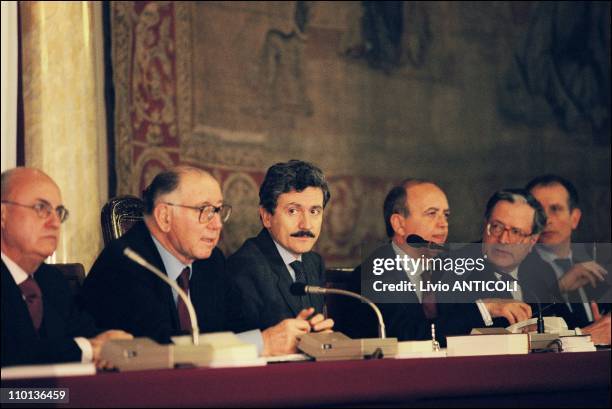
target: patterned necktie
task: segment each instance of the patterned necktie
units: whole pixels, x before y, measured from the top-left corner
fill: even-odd
[[[290,265],[293,269],[295,273],[295,282],[298,282],[307,283],[305,271],[303,262],[302,262],[298,260],[291,262]]]
[[[192,328],[188,310],[186,305],[183,301],[179,295],[177,302],[177,306],[178,314],[179,318],[180,328],[183,332],[190,332]],[[189,280],[190,268],[186,267],[181,273],[177,280],[178,283],[182,290],[189,296]]]
[[[43,303],[41,289],[31,274],[25,281],[19,285],[24,300],[27,306],[35,329],[38,333],[42,322],[43,314]]]
[[[437,309],[435,293],[434,291],[423,291],[421,295],[422,295],[422,306],[424,314],[427,319],[435,319],[437,316]],[[421,273],[421,281],[426,285],[431,282],[432,276],[432,272],[427,270]]]

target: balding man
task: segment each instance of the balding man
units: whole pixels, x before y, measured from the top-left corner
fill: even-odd
[[[68,212],[62,203],[60,190],[51,178],[40,170],[29,168],[17,168],[1,173],[1,217],[2,297],[2,366],[77,361],[87,362],[93,360],[100,366],[104,366],[99,357],[102,346],[107,339],[132,337],[123,331],[108,331],[100,334],[91,317],[79,311],[74,304],[69,287],[61,272],[43,261],[57,249],[61,223],[67,219]]]
[[[431,324],[435,324],[441,345],[445,345],[447,335],[467,334],[472,328],[484,326],[489,317],[505,317],[512,323],[528,318],[530,314],[528,305],[521,303],[508,303],[497,298],[473,299],[465,297],[458,300],[444,298],[442,292],[423,291],[429,281],[433,283],[443,279],[441,272],[428,271],[423,265],[409,262],[435,258],[435,253],[427,249],[407,244],[407,238],[415,234],[431,244],[442,245],[447,241],[449,226],[448,221],[450,210],[447,198],[441,188],[431,181],[419,179],[407,179],[402,184],[391,189],[385,199],[383,207],[384,220],[390,243],[379,248],[362,263],[353,273],[353,288],[378,303],[386,323],[389,335],[402,340],[429,339],[431,335]],[[354,315],[359,322],[350,324],[345,331],[355,337],[368,337],[376,335],[373,330],[362,325],[364,315],[371,315],[370,310]],[[375,286],[377,281],[394,285],[408,281],[414,290],[404,291],[378,291]],[[399,257],[407,263],[386,268],[377,275],[375,265],[377,261],[395,260]]]
[[[83,304],[99,324],[122,328],[140,336],[149,337],[163,343],[169,342],[171,336],[189,332],[191,328],[185,306],[172,289],[155,275],[124,257],[123,250],[130,247],[178,283],[188,294],[196,311],[199,327],[204,332],[231,331],[239,332],[249,330],[241,314],[239,306],[231,303],[233,287],[226,274],[224,256],[216,246],[224,223],[230,215],[231,207],[223,202],[223,197],[219,183],[207,172],[196,167],[180,166],[158,174],[143,194],[145,209],[144,222],[137,223],[123,237],[110,243],[97,259],[85,282],[82,294]],[[299,316],[298,318],[288,319],[262,331],[257,330],[241,334],[242,337],[259,344],[265,356],[295,352],[297,336],[310,330],[310,324]]]

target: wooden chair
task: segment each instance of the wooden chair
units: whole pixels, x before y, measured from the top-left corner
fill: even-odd
[[[143,219],[144,205],[142,201],[138,197],[127,195],[113,198],[108,201],[103,207],[101,213],[101,223],[104,242],[106,246],[111,241],[120,237],[124,234],[137,222]]]
[[[60,270],[68,282],[69,285],[73,294],[73,295],[77,295],[85,279],[85,273],[84,266],[80,263],[66,263],[64,264],[52,264],[50,265]]]

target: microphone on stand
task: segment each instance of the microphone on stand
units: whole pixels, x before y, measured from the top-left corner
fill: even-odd
[[[290,287],[291,294],[298,296],[302,296],[308,294],[333,294],[342,295],[358,299],[367,304],[373,309],[378,319],[379,332],[379,336],[382,340],[386,338],[385,324],[381,313],[378,307],[370,300],[356,293],[350,291],[339,289],[329,288],[307,285],[301,282],[295,282]]]
[[[537,315],[537,333],[542,334],[545,332],[545,329],[543,317],[543,311],[556,304],[554,302],[550,304],[543,308],[542,308],[540,299],[536,293],[530,289],[526,287],[521,285],[519,281],[507,273],[497,271],[498,274],[512,281],[515,281],[521,288],[521,290],[526,292],[534,298],[536,302],[538,308]]]
[[[178,296],[182,299],[186,306],[189,314],[192,332],[192,341],[193,345],[199,345],[199,331],[196,313],[192,303],[187,295],[180,287],[177,283],[169,279],[168,276],[152,265],[141,256],[128,247],[126,247],[123,252],[124,255],[133,261],[151,272],[161,279],[167,284],[177,291]]]

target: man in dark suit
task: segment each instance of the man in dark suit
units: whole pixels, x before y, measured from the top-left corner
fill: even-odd
[[[43,261],[55,251],[58,243],[61,223],[67,219],[68,212],[62,204],[60,190],[50,177],[38,170],[29,168],[16,168],[2,173],[1,180],[2,191],[1,195],[2,309],[2,344],[1,348],[2,366],[77,361],[88,362],[92,360],[99,366],[106,366],[99,358],[102,345],[109,339],[121,338],[130,339],[130,335],[122,331],[108,331],[100,334],[90,317],[77,309],[68,285],[61,272]]]
[[[583,327],[601,319],[600,308],[607,308],[609,313],[611,285],[610,276],[607,270],[588,255],[585,248],[586,243],[582,245],[576,244],[572,245],[572,233],[579,225],[582,214],[579,204],[579,197],[576,188],[569,180],[557,175],[550,174],[537,177],[530,181],[526,187],[542,205],[547,215],[547,223],[540,237],[536,249],[538,254],[551,268],[558,282],[558,286],[571,313],[568,317],[568,325]]]
[[[353,290],[361,293],[376,302],[383,315],[388,335],[402,340],[431,339],[431,324],[435,324],[440,344],[445,345],[445,336],[467,334],[473,328],[485,325],[484,316],[505,317],[512,323],[528,318],[531,314],[529,306],[522,303],[511,303],[496,299],[473,300],[457,302],[440,298],[441,292],[423,291],[428,282],[435,283],[443,276],[430,273],[422,264],[417,267],[411,261],[431,259],[436,256],[434,251],[407,244],[407,236],[418,235],[427,242],[439,245],[446,243],[448,232],[449,205],[445,193],[433,182],[417,179],[407,179],[399,186],[392,188],[385,199],[383,210],[387,233],[392,242],[377,250],[354,271],[352,278]],[[373,315],[365,306],[354,306],[359,309],[359,314],[354,314],[354,322],[343,329],[352,337],[371,337],[376,335],[371,326],[364,326],[363,322],[371,321],[363,318]],[[383,290],[383,284],[397,286],[403,283],[413,286],[400,291]],[[401,264],[393,262],[399,259]]]
[[[85,282],[81,295],[81,302],[94,317],[99,325],[108,325],[125,329],[139,336],[149,337],[163,343],[169,342],[171,336],[190,332],[191,328],[187,307],[174,290],[153,274],[125,257],[122,250],[130,247],[178,283],[188,295],[195,308],[201,332],[233,331],[238,332],[254,328],[242,319],[239,305],[232,303],[231,293],[233,288],[225,270],[225,258],[217,246],[223,225],[231,213],[231,207],[223,202],[223,197],[219,183],[207,172],[196,167],[182,166],[159,173],[143,194],[145,209],[144,222],[138,223],[121,238],[110,243],[102,252],[94,264]],[[244,340],[258,344],[263,355],[271,355],[295,352],[297,336],[308,331],[310,327],[306,321],[298,317],[273,323],[263,331],[251,331],[239,334]]]
[[[321,170],[307,162],[292,160],[286,163],[279,163],[269,168],[259,192],[260,200],[259,214],[264,227],[257,237],[248,239],[235,254],[228,259],[228,269],[238,289],[236,304],[240,305],[249,325],[259,328],[264,328],[275,322],[301,314],[315,314],[309,320],[312,330],[318,331],[330,329],[333,325],[333,320],[323,318],[322,312],[324,300],[321,295],[296,296],[290,293],[290,286],[295,282],[302,282],[309,285],[320,286],[324,284],[325,267],[321,256],[311,251],[320,234],[324,209],[330,197],[328,186]]]
[[[475,276],[481,280],[518,280],[518,291],[506,292],[505,296],[532,303],[540,302],[546,311],[545,315],[556,315],[562,317],[573,330],[572,314],[563,301],[555,275],[550,266],[532,251],[547,223],[546,214],[542,206],[529,191],[522,189],[507,189],[496,192],[489,200],[485,212],[485,224],[482,237],[483,245],[482,250],[487,259],[487,268]],[[594,343],[610,344],[610,323],[609,316],[598,323],[583,327],[581,332],[591,335]],[[504,296],[504,294],[492,293],[493,296]],[[603,330],[607,325],[607,331]]]

